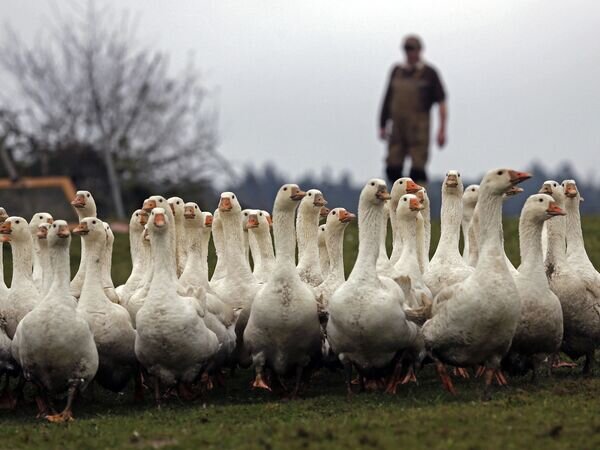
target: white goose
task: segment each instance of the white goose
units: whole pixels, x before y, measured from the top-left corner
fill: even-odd
[[[177,275],[181,276],[185,267],[187,255],[187,241],[185,233],[184,220],[184,208],[185,202],[179,197],[170,197],[167,201],[169,205],[175,221],[176,251],[177,271]]]
[[[402,244],[396,219],[396,209],[401,197],[406,194],[415,194],[423,188],[414,182],[410,177],[404,177],[395,181],[391,188],[390,195],[391,196],[388,204],[389,212],[388,210],[393,236],[393,241],[392,252],[389,259],[391,264],[394,265],[400,257],[402,250]]]
[[[107,296],[103,285],[102,268],[105,259],[103,254],[106,250],[107,236],[105,225],[100,219],[93,217],[81,219],[80,224],[72,232],[78,235],[85,241],[86,253],[86,273],[77,308],[78,312],[86,319],[93,334],[98,351],[99,359],[99,365],[96,380],[104,387],[116,392],[122,391],[132,377],[138,373],[138,365],[134,351],[135,334],[129,314],[125,308],[118,304],[113,303]],[[139,389],[139,381],[136,377]],[[138,389],[136,396],[140,394]]]
[[[145,273],[148,267],[148,262],[151,256],[149,250],[149,246],[144,245],[144,227],[147,223],[148,213],[141,209],[137,209],[132,215],[129,224],[129,232],[130,252],[132,264],[132,270],[126,282],[122,285],[116,288],[116,293],[121,300],[121,304],[126,305],[133,294],[141,284]]]
[[[431,224],[430,201],[425,188],[421,188],[415,195],[417,196],[423,207],[423,209],[417,216],[417,223],[416,236],[418,251],[418,263],[422,274],[424,274],[427,269],[429,262],[429,256],[431,236]]]
[[[320,266],[318,248],[318,234],[319,218],[322,217],[322,209],[327,203],[321,191],[315,189],[311,189],[306,192],[306,196],[302,199],[298,208],[298,212],[296,222],[296,230],[298,246],[298,261],[297,268],[301,279],[310,286],[315,287],[324,281],[320,270]]]
[[[439,243],[424,275],[424,280],[434,297],[445,287],[463,281],[474,272],[473,268],[465,263],[459,252],[459,244],[461,220],[464,216],[461,210],[462,204],[464,203],[463,186],[460,174],[454,170],[449,170],[446,175],[442,187],[441,224],[441,231]]]
[[[270,231],[272,224],[271,216],[268,212],[260,210],[255,210],[250,214],[246,227],[249,234],[250,245],[252,249],[252,256],[254,264],[254,268],[253,272],[256,279],[260,282],[265,283],[274,267],[275,259],[273,245]]]
[[[387,252],[387,244],[388,222],[390,222],[390,200],[386,200],[384,203],[384,219],[382,225],[382,229],[379,254],[377,262],[377,271],[379,275],[387,277],[394,277],[394,269]]]
[[[273,209],[273,225],[276,253],[276,265],[266,284],[262,287],[255,297],[244,334],[244,343],[251,355],[256,375],[253,387],[270,389],[264,374],[265,369],[271,369],[279,378],[295,373],[295,385],[292,396],[297,394],[303,372],[313,358],[320,354],[321,346],[321,329],[319,324],[316,301],[314,295],[307,285],[302,282],[295,265],[294,214],[298,203],[305,195],[296,184],[286,184],[281,187],[276,196]]]
[[[213,274],[210,280],[211,286],[216,283],[226,275],[226,265],[225,243],[223,225],[218,207],[214,212],[212,226],[212,233],[216,256],[216,262]]]
[[[6,332],[9,338],[13,338],[18,324],[39,302],[41,298],[32,278],[32,240],[27,221],[21,217],[13,216],[6,219],[0,227],[3,242],[9,242],[11,246],[13,266],[12,280],[4,313],[7,321]]]
[[[85,217],[96,217],[97,215],[96,203],[93,197],[89,191],[77,191],[76,195],[71,204],[74,208],[80,222]],[[70,285],[72,295],[79,299],[85,276],[86,270],[85,264],[86,262],[86,255],[85,242],[81,242],[80,264],[77,272],[71,281]]]
[[[322,275],[326,278],[328,275],[330,268],[330,262],[326,242],[326,224],[319,225],[318,237],[319,259],[320,267]]]
[[[563,319],[564,329],[561,350],[574,359],[586,356],[583,374],[591,374],[593,369],[594,355],[595,351],[600,345],[600,289],[592,284],[587,283],[584,277],[572,267],[567,258],[566,249],[566,218],[558,217],[546,223],[548,243],[545,265],[550,287],[560,300],[563,312]],[[553,182],[545,182],[542,191],[546,192],[550,191],[552,196],[559,207],[564,208],[565,194],[562,186]]]
[[[557,297],[551,290],[546,277],[541,246],[541,232],[544,221],[558,215],[565,215],[564,211],[556,205],[552,197],[544,194],[537,194],[529,197],[524,205],[520,216],[519,227],[519,234],[521,261],[515,281],[521,302],[521,315],[507,359],[509,364],[514,360],[524,357],[530,361],[534,379],[539,366],[549,355],[558,351],[562,342],[563,330],[563,318],[561,304]]]
[[[468,265],[469,257],[469,236],[468,232],[476,205],[478,198],[479,184],[472,184],[465,189],[462,200],[462,209],[463,213],[461,225],[464,245],[462,254],[464,260]]]
[[[48,246],[47,237],[48,231],[51,225],[50,223],[43,223],[39,225],[37,235],[32,237],[33,242],[36,242],[38,246],[38,264],[41,269],[42,279],[42,285],[39,291],[42,299],[49,291],[52,281],[52,270],[50,262],[50,256]]]
[[[401,289],[392,279],[378,276],[376,269],[384,215],[383,208],[384,201],[390,198],[384,181],[379,179],[371,179],[360,193],[358,216],[359,224],[359,249],[355,265],[347,281],[336,290],[328,304],[329,316],[327,327],[327,336],[332,348],[345,368],[348,393],[351,393],[351,378],[353,365],[362,375],[369,376],[398,364],[402,352],[408,349],[419,351],[419,343],[423,345],[418,328],[415,324],[407,321],[402,305],[404,301]],[[392,393],[400,380],[395,375],[387,386]]]
[[[337,288],[344,283],[345,279],[343,254],[344,234],[346,228],[349,223],[356,219],[356,215],[348,211],[344,208],[333,208],[327,216],[325,233],[327,250],[330,260],[330,268],[328,274],[322,284],[315,288],[316,297],[320,310],[327,311],[327,307],[330,299]]]
[[[485,366],[485,396],[490,397],[489,389],[494,377],[501,383],[506,382],[499,369],[501,361],[509,348],[520,317],[520,301],[515,283],[506,265],[500,234],[501,227],[503,195],[510,187],[529,178],[529,174],[506,169],[498,169],[487,172],[480,185],[478,207],[480,214],[479,259],[474,273],[464,281],[443,289],[438,296],[444,300],[434,316],[425,323],[422,329],[428,350],[436,360],[436,366],[445,388],[454,393],[454,387],[442,363],[460,367],[466,367],[481,364]]]
[[[102,281],[104,290],[108,298],[114,303],[120,304],[121,301],[117,293],[112,280],[111,270],[112,266],[112,255],[114,242],[115,238],[109,223],[103,222],[106,234],[106,248],[103,253],[102,276]]]
[[[59,414],[45,416],[52,422],[64,422],[73,420],[72,406],[75,396],[85,388],[95,375],[98,368],[98,354],[91,330],[85,318],[78,312],[75,298],[69,294],[70,267],[69,262],[69,248],[71,239],[67,223],[61,219],[52,224],[47,236],[53,278],[52,287],[42,300],[19,324],[13,342],[25,377],[42,389],[43,396],[38,399],[41,414],[46,415],[49,411],[47,402],[48,396],[68,394],[66,408]]]
[[[43,223],[52,224],[53,219],[51,214],[44,212],[40,212],[33,215],[29,223],[29,229],[32,236],[33,252],[33,273],[32,277],[38,291],[43,292],[48,292],[43,290],[44,286],[44,268],[48,267],[48,262],[47,248],[45,252],[44,257],[44,261],[41,261],[41,254],[44,250],[39,250],[40,242],[37,236],[39,226]],[[46,242],[42,242],[41,245],[45,246]]]
[[[218,349],[219,344],[216,335],[206,327],[202,317],[204,312],[197,301],[182,297],[177,292],[178,288],[175,264],[164,264],[165,261],[175,260],[175,248],[168,229],[174,226],[163,208],[155,208],[151,212],[147,227],[151,238],[154,264],[154,276],[146,300],[137,315],[137,331],[135,343],[135,352],[139,361],[154,378],[155,400],[160,403],[160,385],[173,386],[180,383],[182,391],[185,386],[197,380]]]
[[[417,223],[417,215],[424,210],[424,206],[416,195],[412,194],[405,194],[400,200],[396,209],[396,221],[402,241],[402,252],[400,258],[394,266],[394,274],[393,278],[400,286],[403,290],[406,306],[413,309],[432,304],[432,295],[430,289],[425,285],[419,264],[418,252],[416,235]]]
[[[583,200],[577,188],[575,180],[564,180],[562,184],[565,194],[565,209],[567,213],[567,232],[566,236],[567,240],[567,261],[580,276],[588,283],[595,286],[596,290],[600,289],[600,274],[596,269],[590,260],[585,248],[580,213],[580,204]]]

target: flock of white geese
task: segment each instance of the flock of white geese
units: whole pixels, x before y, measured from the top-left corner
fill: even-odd
[[[582,199],[574,180],[548,181],[525,202],[519,221],[521,264],[516,269],[507,258],[503,246],[502,203],[522,190],[516,186],[531,175],[506,168],[488,171],[479,184],[463,188],[460,172],[448,171],[442,184],[441,236],[433,258],[429,259],[430,215],[427,191],[407,177],[396,180],[389,192],[383,179],[370,179],[361,191],[357,216],[343,208],[327,209],[324,194],[315,188],[304,192],[296,184],[284,184],[276,194],[272,214],[259,210],[242,209],[235,193],[223,192],[214,215],[176,197],[151,196],[132,214],[129,226],[132,271],[125,284],[115,288],[110,276],[113,234],[109,225],[98,218],[93,195],[81,190],[72,202],[80,221],[72,231],[65,220],[54,220],[49,213],[36,213],[29,222],[0,210],[0,237],[12,250],[13,274],[10,289],[0,282],[0,376],[6,376],[0,406],[15,409],[27,381],[34,386],[39,415],[53,422],[72,421],[72,401],[91,381],[118,393],[133,379],[136,399],[150,388],[158,401],[171,394],[186,400],[224,380],[223,374],[238,367],[254,367],[253,388],[278,389],[293,397],[316,369],[326,367],[344,372],[349,396],[355,388],[381,389],[394,394],[399,385],[416,380],[416,374],[425,362],[434,364],[445,389],[455,394],[451,376],[468,377],[471,369],[485,381],[484,397],[489,397],[491,384],[506,384],[506,373],[521,373],[572,364],[558,359],[561,351],[574,360],[585,356],[584,373],[591,373],[595,350],[600,344],[600,276],[585,252],[578,205]],[[343,248],[345,227],[358,217],[359,253],[348,279],[344,274]],[[82,254],[78,273],[70,280],[70,244],[73,233],[81,237]],[[211,233],[218,258],[214,272],[209,281],[208,252]],[[389,256],[385,248],[388,225],[392,225],[393,249]],[[66,407],[57,414],[53,400],[67,396]],[[462,256],[459,247],[461,227],[465,244]]]

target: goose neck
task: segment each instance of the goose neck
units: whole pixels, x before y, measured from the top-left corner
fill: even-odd
[[[69,292],[70,284],[70,268],[69,245],[64,246],[54,246],[49,249],[50,266],[52,275],[52,283],[50,287],[49,293],[45,298],[53,299],[60,297],[64,297],[64,294]]]
[[[243,241],[243,235],[241,214],[233,212],[226,212],[221,214],[221,220],[223,225],[224,245],[224,249],[227,264],[228,274],[236,273],[246,277],[252,275],[250,268],[242,247]]]
[[[13,274],[11,286],[15,285],[22,281],[33,282],[32,269],[32,238],[28,233],[22,241],[14,242],[16,241],[11,241],[11,245],[13,265]]]
[[[483,186],[480,191],[479,214],[479,257],[477,269],[486,271],[489,267],[488,263],[495,266],[500,259],[503,263],[497,265],[508,270],[504,261],[504,252],[502,246],[501,232],[502,220],[502,211],[503,199],[501,195],[495,195],[489,191]],[[483,262],[488,262],[485,264],[480,264]]]
[[[80,305],[94,305],[99,306],[111,302],[104,294],[102,277],[104,262],[104,256],[106,243],[106,239],[96,239],[90,235],[87,235],[91,237],[83,237],[86,243],[85,266],[85,274],[79,302]]]
[[[379,254],[380,242],[382,230],[382,223],[384,216],[383,209],[383,205],[369,204],[364,204],[367,202],[360,202],[358,213],[359,237],[359,248],[357,257],[354,268],[350,276],[365,278],[377,278],[376,265]]]
[[[275,203],[273,213],[273,230],[275,245],[277,264],[281,266],[295,266],[295,251],[296,243],[294,221],[294,216],[295,208],[284,208],[280,207]]]
[[[170,286],[174,285],[177,279],[176,268],[175,264],[164,263],[167,261],[172,261],[175,253],[170,236],[168,232],[156,232],[152,235],[151,242],[153,269],[153,274],[151,284],[151,286]]]
[[[436,252],[441,251],[447,254],[453,253],[460,258],[458,247],[460,235],[460,229],[462,218],[462,203],[460,198],[454,195],[449,195],[447,194],[442,196],[441,217],[441,231],[439,243]]]
[[[567,198],[565,201],[566,218],[567,236],[566,234],[567,242],[567,255],[587,255],[585,250],[583,234],[581,223],[579,204],[579,197]]]
[[[296,229],[298,245],[298,254],[299,264],[309,264],[311,265],[318,262],[318,237],[319,215],[319,211],[318,209],[314,211],[300,211],[297,217],[296,225]]]
[[[406,258],[417,258],[417,242],[416,238],[417,226],[417,218],[413,216],[403,216],[397,218],[397,223],[399,224],[400,234],[403,244],[400,260],[406,261]]]
[[[543,258],[541,242],[541,235],[544,221],[537,221],[524,211],[519,220],[519,240],[521,263],[519,270],[520,273],[528,273],[539,272],[545,279],[544,271]]]
[[[566,263],[566,218],[562,216],[559,216],[547,221],[547,232],[548,242],[546,260],[546,265],[552,265],[556,267],[564,266]]]
[[[330,273],[338,279],[344,279],[343,249],[343,244],[344,228],[334,231],[326,229],[326,246],[330,261]]]

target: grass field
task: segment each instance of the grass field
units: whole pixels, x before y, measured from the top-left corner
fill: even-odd
[[[228,381],[226,389],[214,389],[204,398],[185,404],[174,398],[158,411],[148,395],[145,404],[133,404],[131,391],[116,395],[96,389],[93,396],[88,390],[75,407],[76,422],[56,426],[35,418],[36,410],[34,403],[28,403],[15,412],[0,411],[0,449],[27,448],[87,449],[96,448],[247,448],[251,449],[314,448],[340,449],[359,448],[440,448],[473,449],[496,448],[560,448],[589,449],[600,448],[600,377],[582,378],[579,370],[562,369],[551,378],[544,376],[534,385],[526,378],[510,378],[508,387],[497,390],[491,402],[480,402],[482,380],[456,380],[459,396],[453,397],[443,391],[431,367],[427,367],[418,375],[419,384],[402,387],[396,397],[380,393],[356,394],[350,402],[346,398],[342,374],[330,372],[318,372],[300,400],[288,402],[273,394],[249,390],[252,372],[242,371]],[[113,257],[113,275],[116,286],[129,276],[128,236],[118,234]],[[587,249],[596,267],[600,267],[600,218],[585,218],[584,225]],[[509,219],[505,224],[507,254],[518,265],[517,222]],[[350,269],[356,253],[357,229],[351,226],[347,232],[345,250],[346,269]],[[79,239],[73,238],[73,265],[78,264]],[[10,257],[5,252],[5,274],[10,275]],[[434,223],[433,242],[437,242],[439,227]]]

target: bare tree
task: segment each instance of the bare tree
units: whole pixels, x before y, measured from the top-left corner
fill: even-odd
[[[73,1],[69,14],[57,14],[49,35],[29,46],[10,28],[0,49],[0,68],[10,75],[16,88],[16,97],[2,99],[0,108],[18,114],[19,130],[29,143],[33,136],[37,145],[22,146],[18,156],[41,158],[44,152],[50,152],[67,142],[92,148],[102,155],[116,214],[121,219],[125,217],[121,188],[122,181],[142,176],[158,181],[176,176],[199,179],[220,163],[216,148],[216,114],[210,106],[209,96],[192,61],[182,72],[174,76],[169,73],[169,60],[165,54],[141,44],[137,38],[137,21],[126,13],[119,13],[107,6],[99,8],[91,1],[82,8]]]

